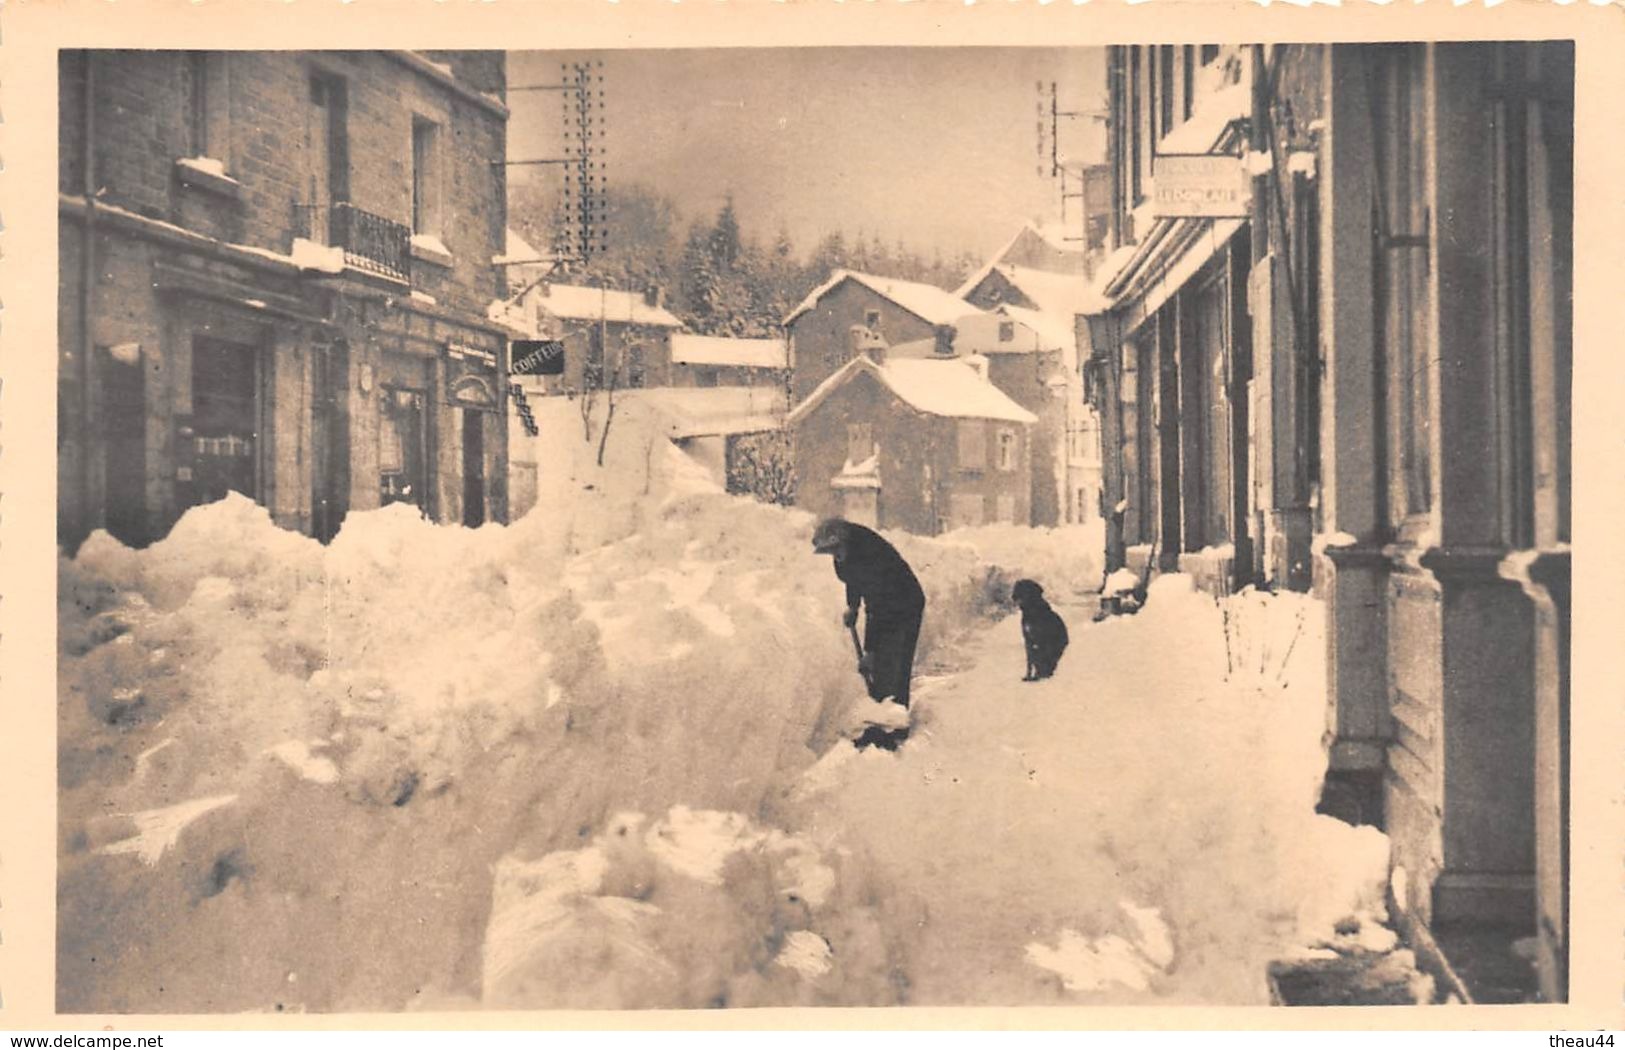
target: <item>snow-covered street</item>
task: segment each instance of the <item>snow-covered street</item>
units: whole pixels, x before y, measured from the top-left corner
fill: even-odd
[[[236,498],[191,512],[165,541],[135,552],[99,535],[61,567],[61,963],[63,1010],[162,1011],[1184,1002],[1264,1003],[1266,964],[1322,941],[1391,946],[1379,925],[1387,839],[1313,813],[1324,764],[1323,638],[1318,604],[1306,596],[1240,595],[1218,604],[1177,575],[1157,581],[1141,613],[1091,625],[1094,539],[1067,529],[978,528],[931,539],[895,536],[929,596],[911,738],[899,752],[855,751],[837,735],[860,685],[840,622],[841,587],[808,545],[811,517],[708,490],[674,451],[643,442],[632,411],[602,472],[585,449],[551,504],[577,510],[474,530],[433,526],[400,507],[352,516],[330,547],[273,527],[260,507]],[[1039,577],[1072,626],[1073,641],[1053,680],[1024,684],[1018,620],[1004,603],[1012,580]]]

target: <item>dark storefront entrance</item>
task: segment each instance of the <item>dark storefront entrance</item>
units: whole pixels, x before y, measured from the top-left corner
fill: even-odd
[[[260,356],[256,348],[198,335],[192,345],[192,417],[182,432],[191,460],[190,471],[182,474],[178,488],[180,507],[185,508],[217,501],[234,491],[253,499],[259,499],[258,455],[260,431]]]

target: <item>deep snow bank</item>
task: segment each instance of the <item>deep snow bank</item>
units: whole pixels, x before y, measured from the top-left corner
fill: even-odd
[[[859,686],[839,623],[843,595],[827,560],[811,554],[809,516],[718,494],[631,403],[617,410],[602,468],[571,402],[544,405],[540,422],[557,443],[544,454],[538,508],[512,527],[437,527],[404,506],[351,515],[330,547],[274,527],[263,509],[238,496],[188,513],[166,539],[139,553],[97,533],[59,570],[60,1006],[66,1010],[362,1009],[475,1002],[488,976],[493,893],[507,900],[516,865],[598,841],[616,813],[742,813],[773,834],[789,784],[835,739],[832,721]],[[806,968],[817,944],[745,907],[751,939],[730,956],[766,982],[759,987],[719,963],[712,979],[641,998],[643,1005],[705,1005],[715,994],[768,1001],[889,1001],[855,977],[836,991],[785,991],[776,952],[793,941]],[[1004,570],[968,544],[902,539],[929,593],[922,661],[991,609],[988,580]],[[533,1006],[615,998],[587,979],[547,989],[528,982]],[[686,967],[691,904],[665,910],[664,956]],[[726,909],[731,896],[708,884],[690,895]]]
[[[1305,596],[1240,595],[1220,603],[1193,591],[1187,577],[1158,580],[1145,612],[1078,629],[1054,680],[1023,685],[1019,628],[1009,620],[984,633],[969,672],[920,690],[920,716],[929,728],[895,756],[863,755],[808,794],[790,820],[808,840],[851,850],[847,876],[870,884],[906,936],[901,952],[912,1002],[943,1005],[971,1002],[1265,1003],[1267,963],[1313,945],[1362,939],[1381,947],[1382,892],[1388,854],[1385,836],[1313,813],[1324,765],[1324,637],[1319,604]]]

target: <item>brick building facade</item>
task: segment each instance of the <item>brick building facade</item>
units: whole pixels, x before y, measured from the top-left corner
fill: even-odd
[[[278,524],[326,539],[334,534],[348,511],[407,501],[437,521],[473,524],[506,518],[506,390],[500,379],[508,332],[487,319],[489,304],[506,293],[492,258],[502,251],[505,208],[505,61],[499,52],[228,52],[76,51],[60,57],[59,537],[70,548],[98,527],[134,544],[162,537],[186,509],[237,491],[263,504]]]

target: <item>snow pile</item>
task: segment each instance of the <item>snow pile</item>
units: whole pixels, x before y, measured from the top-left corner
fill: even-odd
[[[772,827],[797,776],[837,741],[860,681],[839,618],[845,597],[827,559],[810,552],[811,516],[724,495],[688,463],[633,401],[617,406],[600,468],[598,440],[608,407],[558,398],[543,407],[542,499],[523,521],[473,530],[432,525],[406,504],[351,515],[329,547],[274,526],[264,509],[238,496],[187,513],[163,541],[136,552],[99,533],[60,566],[61,983],[65,1008],[93,1010],[364,1009],[478,1000],[496,864],[522,844],[531,856],[578,849],[616,812],[668,813],[675,806],[743,815]],[[928,663],[987,612],[988,565],[967,545],[904,538],[931,601],[920,659]],[[786,926],[787,973],[818,968],[816,944]],[[832,1001],[872,1000],[844,955]],[[689,964],[662,932],[665,957]],[[814,931],[832,946],[842,936],[823,926]],[[679,907],[660,922],[684,926]]]
[[[836,771],[822,770],[785,821],[813,841],[851,849],[848,875],[875,886],[902,937],[899,950],[914,1004],[977,1003],[1266,1003],[1266,966],[1304,946],[1364,939],[1377,948],[1388,848],[1385,836],[1313,813],[1324,769],[1323,629],[1318,605],[1306,597],[1248,594],[1219,603],[1195,591],[1187,577],[1158,579],[1141,615],[1078,628],[1053,680],[1024,685],[1019,625],[1010,618],[985,633],[965,674],[917,688],[919,730],[895,756],[858,755]]]
[[[963,528],[951,531],[939,538],[942,543],[971,547],[982,562],[996,569],[996,578],[989,584],[1007,599],[1009,586],[1022,577],[1040,582],[1049,600],[1057,601],[1080,598],[1100,592],[1104,543],[1103,524],[1098,520],[1092,523],[1044,528],[997,524]]]
[[[884,980],[874,980],[881,921],[875,910],[838,892],[840,857],[822,852],[802,837],[764,828],[739,814],[676,807],[651,825],[641,813],[618,813],[587,845],[528,859],[518,852],[498,862],[491,917],[483,951],[483,1005],[498,1007],[644,1008],[673,1006],[839,1005],[891,1001]]]

